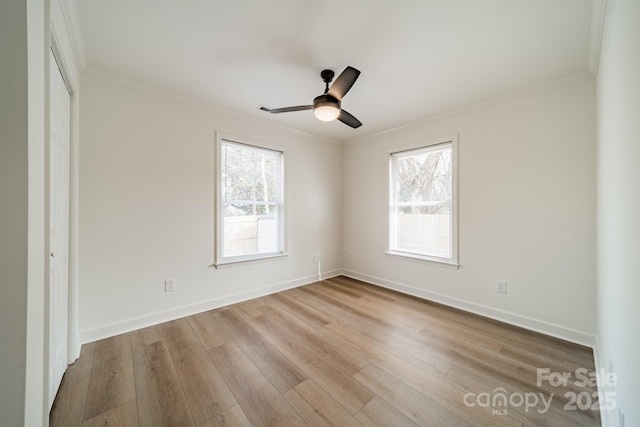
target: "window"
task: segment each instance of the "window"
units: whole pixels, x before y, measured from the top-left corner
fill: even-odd
[[[284,224],[284,191],[283,187],[284,151],[273,147],[268,147],[263,144],[249,143],[236,137],[232,139],[219,135],[217,142],[217,225],[216,266],[228,263],[258,259],[284,255],[285,251]]]
[[[456,152],[457,138],[448,138],[428,144],[400,149],[390,153],[390,184],[388,253],[442,263],[457,265]]]

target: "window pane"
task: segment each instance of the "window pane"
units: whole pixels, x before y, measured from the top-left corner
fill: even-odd
[[[224,202],[241,201],[263,201],[276,202],[276,188],[275,183],[278,178],[277,175],[280,153],[274,151],[259,149],[239,144],[225,143],[222,148],[223,183],[222,194]]]
[[[396,202],[407,202],[414,203],[424,201],[440,201],[451,200],[452,192],[451,165],[451,147],[434,150],[419,150],[412,154],[405,154],[397,156],[396,163]]]
[[[396,229],[397,241],[397,247],[392,249],[400,251],[442,258],[451,258],[451,227],[452,217],[450,204],[436,206],[427,206],[416,209],[398,208]]]
[[[265,253],[272,253],[278,251],[279,245],[279,237],[277,220],[275,212],[275,206],[271,206],[271,213],[255,214],[247,214],[253,209],[257,207],[265,208],[264,206],[246,205],[225,205],[223,221],[223,234],[224,238],[223,247],[223,252],[225,257],[229,257]]]
[[[221,218],[219,231],[221,259],[236,257],[260,257],[260,255],[277,253],[283,250],[282,234],[283,220],[282,211],[283,207],[282,194],[282,152],[222,140],[220,148],[220,213]]]
[[[391,161],[392,191],[390,217],[390,250],[423,256],[453,260],[453,179],[452,144],[448,143],[392,154]]]

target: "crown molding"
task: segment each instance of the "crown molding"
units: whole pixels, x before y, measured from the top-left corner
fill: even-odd
[[[588,81],[593,81],[594,77],[589,72],[584,72],[560,79],[554,80],[540,84],[530,86],[485,99],[485,100],[469,104],[463,105],[459,107],[436,113],[414,121],[408,122],[392,128],[356,137],[356,138],[344,140],[343,145],[353,144],[363,142],[375,137],[400,131],[442,120],[503,103],[533,95],[534,94],[557,89],[582,83]]]
[[[607,0],[593,0],[592,15],[588,60],[588,71],[593,77],[597,76],[604,24],[607,5]]]
[[[78,10],[76,0],[58,0],[62,11],[70,41],[79,71],[82,72],[87,66],[86,50],[81,28]]]
[[[157,86],[149,85],[128,77],[121,76],[90,67],[86,67],[81,73],[82,77],[111,84],[170,101],[181,104],[199,108],[205,110],[226,114],[261,123],[270,127],[311,138],[319,142],[338,145],[342,142],[335,138],[327,137],[277,123],[228,108],[216,105],[204,99],[197,99],[179,94],[169,89]]]

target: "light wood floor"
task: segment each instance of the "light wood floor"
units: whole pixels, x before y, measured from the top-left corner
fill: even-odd
[[[51,426],[275,426],[313,426],[518,425],[583,426],[599,425],[599,412],[572,410],[571,396],[583,393],[581,406],[596,390],[580,386],[573,375],[578,368],[594,369],[593,355],[590,349],[346,278],[339,277],[84,345],[79,359],[67,370],[50,416]],[[569,383],[554,387],[546,380],[537,385],[537,368],[548,368],[550,373],[572,373]],[[534,403],[534,397],[552,401],[547,411],[542,401],[528,408],[522,401]]]

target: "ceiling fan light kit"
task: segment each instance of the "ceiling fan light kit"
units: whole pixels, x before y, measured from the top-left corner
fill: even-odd
[[[325,83],[325,90],[323,94],[315,98],[312,105],[306,105],[271,109],[261,106],[260,109],[273,114],[288,112],[308,110],[314,109],[314,115],[320,120],[326,122],[334,121],[336,119],[353,128],[359,128],[362,124],[359,120],[349,113],[341,108],[341,101],[343,97],[351,88],[359,76],[361,72],[349,65],[338,77],[330,88],[329,83],[333,80],[334,74],[333,70],[326,69],[321,72],[321,77]]]
[[[329,95],[320,95],[314,99],[314,115],[320,120],[325,122],[329,122],[334,120],[338,118],[341,110],[340,103],[341,102]]]

